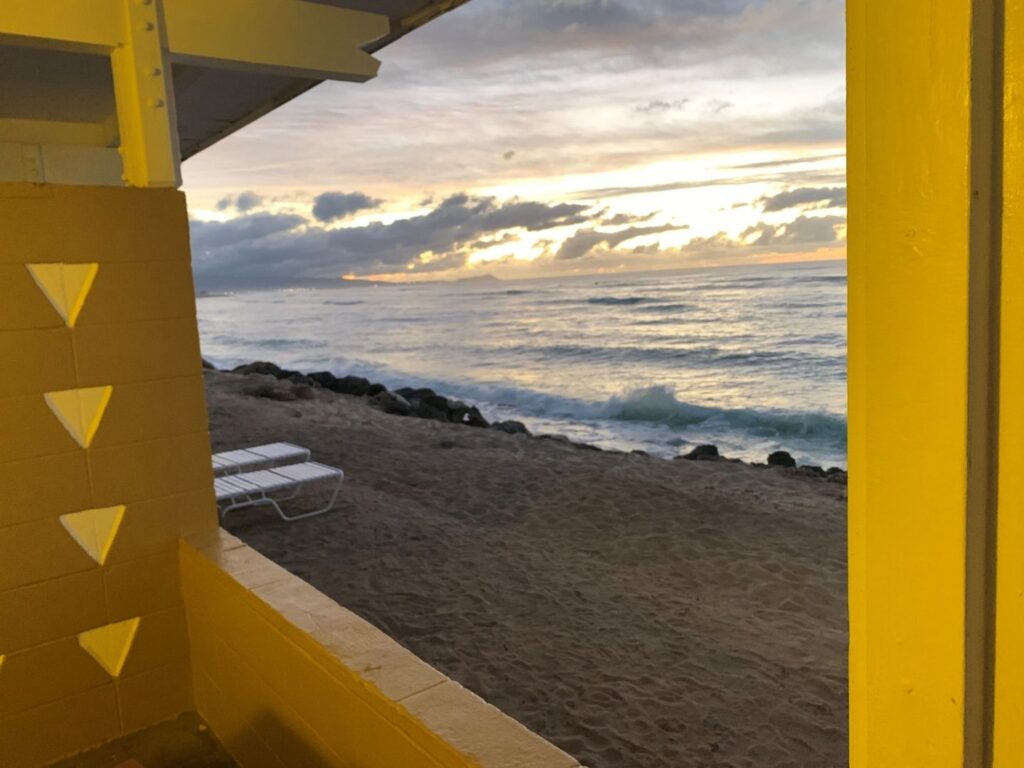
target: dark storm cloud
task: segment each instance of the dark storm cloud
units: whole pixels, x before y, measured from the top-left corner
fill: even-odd
[[[688,228],[684,226],[663,225],[648,227],[633,227],[616,232],[600,232],[593,229],[580,229],[565,241],[554,256],[558,260],[576,260],[588,255],[597,247],[603,245],[609,248],[614,248],[627,241],[640,237]]]
[[[507,242],[512,230],[538,231],[588,222],[587,204],[549,204],[515,199],[506,201],[462,194],[449,196],[423,216],[330,230],[294,215],[253,214],[224,222],[192,222],[196,283],[202,289],[259,288],[280,287],[334,280],[345,273],[363,274],[440,271],[464,266],[469,256],[482,245]]]
[[[777,212],[798,207],[813,206],[825,208],[838,208],[845,207],[847,203],[846,187],[826,187],[822,188],[808,187],[801,187],[763,198],[759,201],[764,212]]]
[[[361,192],[348,193],[336,192],[325,192],[314,198],[313,215],[317,220],[325,223],[345,218],[363,210],[370,210],[378,208],[383,201],[371,197]]]

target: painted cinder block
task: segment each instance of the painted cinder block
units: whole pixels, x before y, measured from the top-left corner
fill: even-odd
[[[102,572],[98,569],[87,571],[19,588],[0,592],[0,654],[9,653],[74,635],[84,630],[105,623],[107,614]]]
[[[102,429],[98,430],[91,447],[100,448],[127,443],[136,443],[204,431],[208,425],[202,376],[197,375],[181,378],[165,379],[117,386],[103,417]]]
[[[76,327],[81,328],[97,325],[126,324],[137,322],[183,318],[195,318],[196,310],[192,272],[188,261],[102,262],[88,300],[80,313]]]
[[[108,566],[169,550],[176,551],[178,538],[212,531],[217,525],[216,507],[212,487],[207,487],[185,493],[137,502],[128,506],[123,520],[107,559]]]
[[[0,379],[0,397],[4,398],[74,388],[77,378],[70,329],[57,328],[16,331],[0,331],[0,360],[12,362],[3,366],[3,375]]]
[[[195,704],[198,710],[213,728],[218,738],[239,765],[245,768],[290,768],[295,764],[281,761],[263,741],[260,736],[237,710],[234,697],[223,691],[204,673],[195,669],[193,680]]]
[[[172,546],[159,553],[112,565],[104,569],[105,588],[109,609],[109,620],[115,622],[134,617],[141,616],[181,606],[182,598],[179,583],[179,573],[176,547]]]
[[[65,322],[53,308],[43,292],[39,290],[29,271],[24,263],[0,263],[0,332],[39,329],[49,329],[66,328]]]
[[[6,717],[0,717],[0,764],[6,768],[38,768],[81,751],[84,745],[96,745],[118,737],[121,733],[117,702],[113,685],[108,683],[102,686]]]
[[[295,626],[286,635],[274,623],[289,624],[275,610],[186,544],[182,545],[183,583],[192,632],[193,665],[234,697],[246,698],[235,689],[242,683],[222,677],[231,664],[244,664],[274,695],[264,695],[262,705],[275,718],[287,722],[293,713],[311,726],[335,754],[346,757],[340,764],[423,766],[467,766],[463,756],[405,713],[399,704],[385,697],[378,688],[353,672]],[[445,679],[435,672],[434,684]],[[298,643],[297,637],[305,637],[305,644]],[[319,648],[316,657],[309,651]],[[276,711],[287,705],[288,711]]]
[[[0,592],[54,579],[95,568],[97,563],[69,536],[57,517],[6,527],[0,533]]]
[[[109,683],[109,675],[83,650],[74,636],[6,655],[0,681],[0,718],[70,696]]]
[[[130,505],[139,501],[211,488],[213,483],[208,432],[203,431],[188,435],[103,448],[94,447],[87,453],[91,475],[94,506],[122,504]]]
[[[0,423],[3,427],[3,438],[0,442],[0,464],[8,462],[68,452],[80,447],[53,413],[41,393],[34,395],[0,398]]]
[[[187,263],[190,257],[187,216],[183,194],[175,190],[49,185],[38,187],[42,194],[27,189],[22,194],[15,188],[26,185],[0,184],[0,231],[4,234],[0,247],[0,263],[67,262],[181,261]]]
[[[576,760],[453,681],[448,681],[403,701],[403,706],[432,730],[477,763],[492,768],[574,768],[579,765]]]
[[[73,338],[79,386],[117,385],[128,383],[200,375],[202,371],[197,324],[194,318],[83,326],[74,330]]]
[[[120,704],[121,724],[123,733],[133,733],[154,724],[170,720],[182,713],[193,709],[191,674],[188,661],[180,661],[132,675],[122,675],[114,684]]]
[[[64,453],[11,462],[0,462],[0,529],[8,526],[56,516],[89,507],[93,504],[86,456],[69,437],[65,443],[69,450]]]
[[[119,677],[127,677],[171,664],[187,661],[189,656],[188,633],[184,610],[181,606],[173,609],[141,617],[131,648]]]

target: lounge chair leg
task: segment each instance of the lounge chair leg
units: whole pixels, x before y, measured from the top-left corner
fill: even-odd
[[[344,480],[344,475],[339,475],[333,492],[330,500],[325,507],[316,510],[298,515],[290,516],[286,515],[281,511],[280,507],[275,504],[279,514],[285,521],[294,521],[312,517],[325,513],[333,508],[335,504]]]

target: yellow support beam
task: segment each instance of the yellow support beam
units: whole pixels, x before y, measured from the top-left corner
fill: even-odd
[[[20,119],[0,117],[0,142],[28,144],[54,144],[72,146],[108,147],[117,146],[117,127],[107,122],[99,123]]]
[[[849,454],[850,768],[981,768],[990,717],[986,688],[990,554],[986,544],[994,509],[988,490],[994,473],[991,290],[993,203],[990,124],[995,107],[988,92],[997,64],[987,0],[898,4],[889,0],[848,0],[848,170],[850,193],[849,294]]]
[[[996,595],[993,754],[992,768],[1016,768],[1024,757],[1024,513],[1024,343],[1024,261],[1019,257],[1024,250],[1024,78],[1024,0],[1006,0],[1005,45],[1003,166],[1004,170],[1003,223],[1003,257],[1001,271],[1000,447],[999,500]]]
[[[27,40],[47,41],[52,45],[81,49],[112,49],[122,41],[122,30],[117,3],[105,0],[4,0],[0,5],[0,40],[6,37],[19,38]]]
[[[160,0],[119,0],[121,6],[123,44],[115,48],[111,56],[118,121],[120,129],[124,181],[131,186],[148,187],[176,187],[180,185],[180,153],[166,45]]]
[[[364,81],[377,75],[379,62],[362,50],[363,46],[386,35],[391,30],[388,16],[293,0],[164,0],[170,50],[175,61],[211,66],[321,79]]]

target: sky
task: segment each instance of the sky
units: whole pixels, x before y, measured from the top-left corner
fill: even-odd
[[[843,0],[473,0],[382,50],[380,75],[366,84],[325,83],[185,162],[183,173],[190,206],[195,276],[200,291],[331,284],[342,277],[387,280],[442,280],[491,275],[504,279],[669,269],[845,257],[846,242],[844,20]]]

